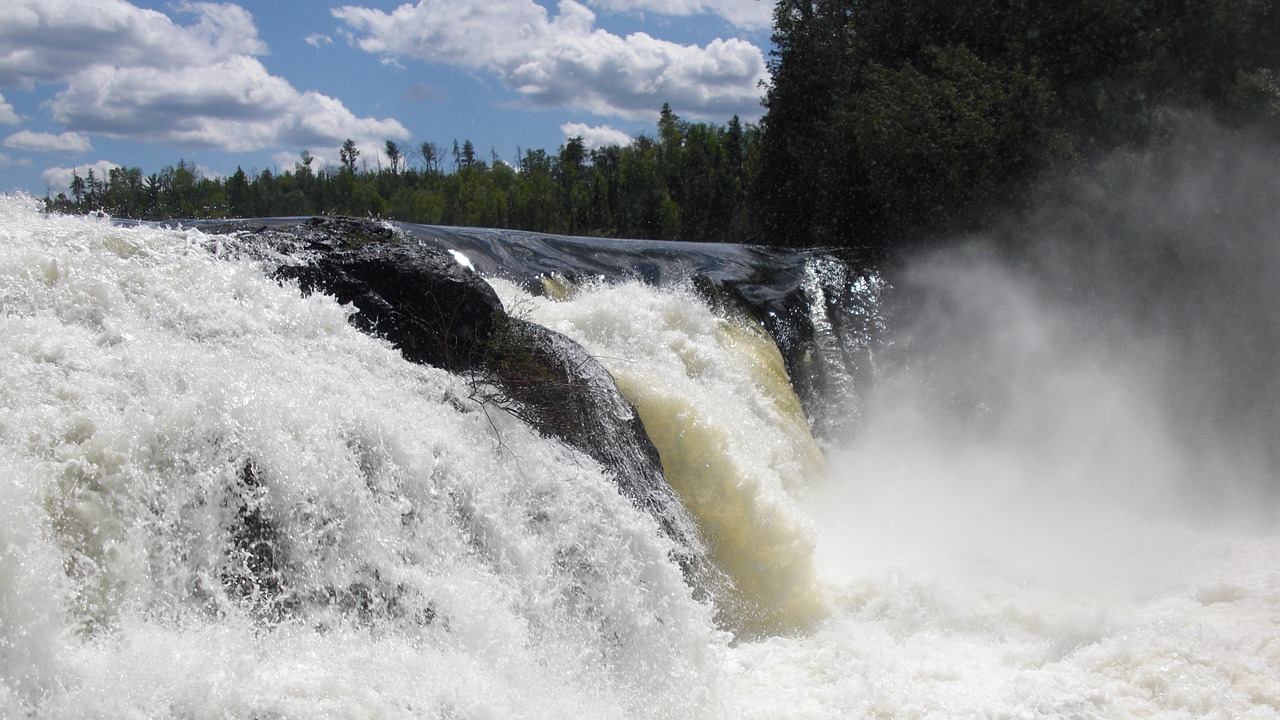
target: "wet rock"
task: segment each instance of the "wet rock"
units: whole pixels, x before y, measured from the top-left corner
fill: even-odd
[[[358,311],[351,319],[361,329],[392,341],[407,359],[453,371],[471,369],[481,362],[481,350],[499,318],[506,316],[493,289],[476,274],[462,269],[448,252],[435,247],[380,243],[365,245],[354,250],[334,250],[318,255],[313,263],[280,267],[278,276],[297,280],[304,292],[319,291],[333,296],[341,302],[354,304]]]
[[[492,402],[523,419],[538,432],[556,438],[594,459],[615,479],[622,494],[655,518],[679,549],[679,561],[689,574],[706,573],[705,551],[695,525],[666,480],[658,454],[634,410],[603,366],[573,340],[540,326],[507,315],[493,289],[475,271],[462,267],[448,250],[400,235],[380,223],[346,218],[317,218],[304,222],[253,225],[241,222],[203,226],[207,233],[236,233],[243,252],[277,263],[276,276],[297,282],[304,292],[322,292],[357,308],[350,321],[361,329],[390,341],[409,360],[442,368],[467,377],[482,402]]]
[[[286,596],[283,567],[284,560],[278,533],[266,506],[266,494],[256,465],[247,459],[238,473],[238,482],[231,489],[232,493],[227,502],[235,508],[231,536],[232,548],[229,565],[224,572],[222,580],[231,595],[249,604],[256,614],[271,621],[279,621],[288,613],[290,603]]]
[[[669,537],[675,539],[683,550],[682,565],[689,572],[705,552],[694,522],[678,499],[663,472],[660,457],[632,405],[622,395],[608,371],[578,343],[561,334],[521,319],[506,317],[484,347],[482,363],[493,379],[491,398],[509,408],[538,431],[557,438],[596,460],[617,478],[620,491],[636,505],[658,520]]]

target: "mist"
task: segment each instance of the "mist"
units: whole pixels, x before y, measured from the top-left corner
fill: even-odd
[[[817,495],[823,563],[844,573],[863,565],[985,566],[1076,587],[1083,583],[1143,592],[1175,575],[1186,548],[1210,534],[1266,533],[1280,525],[1280,304],[1280,156],[1274,141],[1184,118],[1162,151],[1115,156],[1089,177],[1062,179],[1043,187],[1039,211],[985,236],[962,238],[909,258],[886,274],[889,332],[875,355],[874,381],[862,399],[863,426],[843,448],[832,453],[832,478]]]

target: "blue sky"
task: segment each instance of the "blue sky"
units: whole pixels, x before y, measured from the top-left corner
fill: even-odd
[[[414,3],[368,1],[350,5],[312,0],[262,0],[228,3],[103,0],[4,0],[0,5],[0,192],[25,191],[39,196],[64,190],[73,169],[139,166],[146,174],[185,159],[212,175],[292,168],[302,149],[331,164],[344,138],[355,139],[365,163],[376,165],[385,140],[395,140],[412,158],[423,141],[446,148],[470,139],[483,157],[514,161],[519,148],[555,149],[569,136],[582,135],[592,147],[650,133],[664,101],[683,118],[723,123],[736,113],[745,121],[758,120],[773,6],[769,0],[419,0]]]

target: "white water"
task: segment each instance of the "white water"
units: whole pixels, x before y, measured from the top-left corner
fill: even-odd
[[[718,317],[690,292],[657,292],[639,282],[588,289],[561,303],[532,297],[507,283],[493,281],[509,310],[576,339],[610,371],[623,394],[634,403],[660,455],[670,482],[699,523],[716,562],[732,577],[741,593],[729,623],[751,636],[806,628],[825,612],[823,589],[813,573],[813,532],[801,504],[825,467],[822,454],[810,436],[799,402],[790,389],[780,353],[761,331]]]
[[[569,301],[549,302],[498,284],[510,308],[580,340],[604,361],[626,392],[642,387],[641,416],[655,394],[684,410],[691,443],[705,443],[696,428],[713,417],[728,430],[713,443],[688,452],[707,461],[696,483],[714,487],[724,506],[749,511],[720,522],[739,523],[771,546],[751,549],[753,563],[812,573],[818,587],[808,588],[830,612],[811,632],[737,644],[726,657],[737,717],[784,718],[894,717],[1116,718],[1121,717],[1280,717],[1280,540],[1273,532],[1192,531],[1163,510],[1188,459],[1161,424],[1163,419],[1118,360],[1103,368],[1092,355],[1047,366],[1042,354],[1063,349],[1047,337],[1067,333],[1066,321],[1026,296],[1012,311],[1033,326],[1029,341],[1016,326],[997,347],[988,332],[966,335],[949,347],[1003,356],[1001,378],[1017,385],[1019,403],[999,414],[1008,424],[993,430],[952,421],[949,399],[922,397],[919,373],[885,371],[865,410],[869,420],[850,447],[831,449],[826,477],[795,462],[805,454],[771,423],[786,423],[753,405],[774,393],[753,371],[753,353],[718,341],[718,320],[688,291],[657,292],[637,285],[587,287]],[[1008,300],[996,271],[951,262],[925,269],[929,282],[957,295],[972,281],[988,297]],[[965,298],[952,296],[955,305],[999,323],[1019,320]],[[721,453],[743,463],[744,473],[723,478]],[[779,563],[770,554],[815,552],[812,567],[797,559]],[[1027,289],[1005,276],[1009,293]],[[734,502],[737,492],[752,496],[752,503]],[[623,322],[628,317],[645,317],[637,328]]]
[[[294,287],[279,287],[251,265],[214,259],[188,233],[116,228],[90,219],[41,218],[28,200],[4,198],[0,207],[0,408],[0,445],[4,460],[0,604],[2,717],[636,717],[708,712],[720,704],[723,636],[710,625],[708,609],[693,601],[654,522],[634,509],[590,461],[467,399],[467,387],[441,371],[406,364],[396,351],[348,327],[345,310],[321,295],[303,299]],[[235,572],[231,526],[246,499],[274,520],[286,547],[285,588],[301,605],[292,619],[273,626],[228,592],[222,577]],[[358,584],[373,596],[367,614],[326,601]],[[238,474],[252,461],[264,494],[245,490]]]
[[[828,448],[825,471],[794,431],[792,409],[773,381],[769,353],[709,312],[692,294],[629,285],[586,289],[560,304],[502,291],[515,310],[579,338],[646,404],[686,414],[668,433],[697,428],[716,493],[746,510],[720,518],[727,563],[751,553],[741,572],[790,580],[753,589],[755,606],[802,607],[803,622],[742,622],[749,637],[785,626],[782,636],[736,641],[714,626],[715,609],[693,601],[654,522],[631,507],[590,461],[467,399],[467,386],[441,371],[406,364],[394,350],[349,328],[343,307],[268,280],[250,264],[212,257],[196,233],[113,227],[101,220],[40,217],[26,198],[2,198],[0,207],[0,717],[407,718],[1280,717],[1280,542],[1273,523],[1193,525],[1176,504],[1185,456],[1132,364],[1089,355],[1049,368],[1020,336],[1001,348],[1003,378],[1043,371],[1047,383],[1014,387],[1028,402],[973,430],[910,372],[891,372],[867,399],[865,430],[848,447]],[[229,590],[225,578],[238,572],[233,529],[241,506],[258,507],[280,529],[284,590],[295,603],[281,623]],[[1026,316],[1033,338],[1054,334],[1051,313]],[[261,488],[245,487],[245,463],[252,463]],[[343,605],[358,584],[369,601]]]

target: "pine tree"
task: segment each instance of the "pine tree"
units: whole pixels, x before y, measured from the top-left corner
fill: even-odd
[[[344,169],[349,172],[354,173],[356,169],[356,163],[360,153],[353,139],[347,138],[344,142],[339,151],[339,156],[340,162]]]

